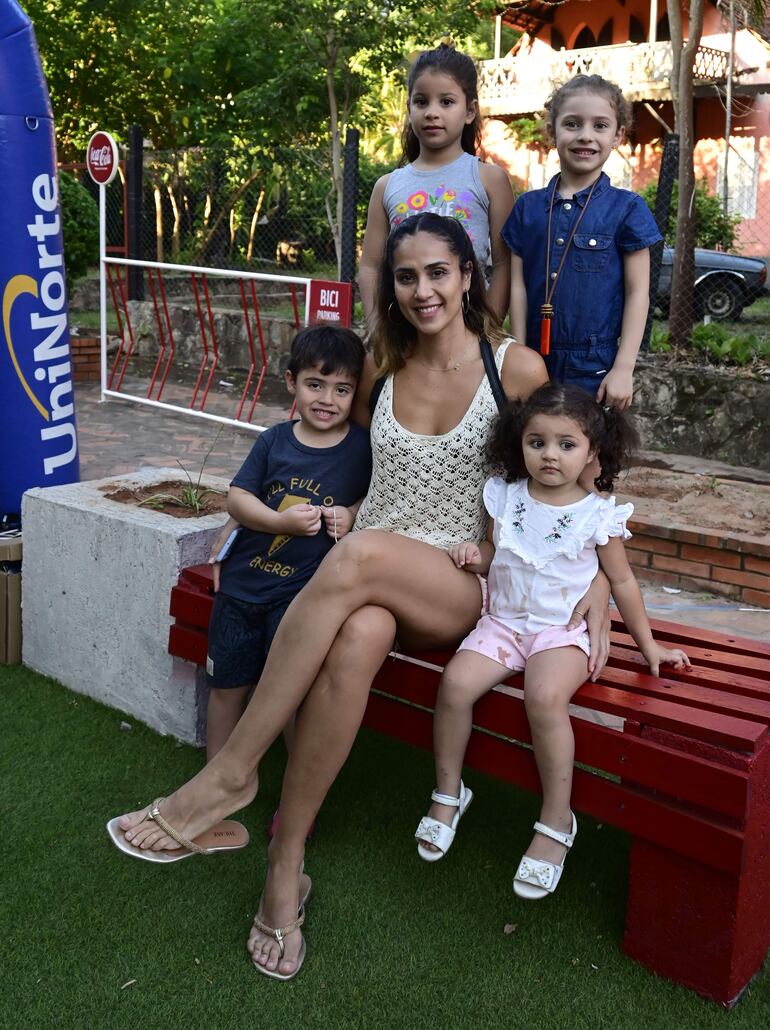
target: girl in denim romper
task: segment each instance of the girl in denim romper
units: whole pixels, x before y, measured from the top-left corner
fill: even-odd
[[[618,86],[596,75],[578,75],[554,92],[546,105],[549,129],[559,155],[560,169],[546,187],[520,195],[503,229],[502,235],[512,253],[511,302],[511,335],[534,349],[541,349],[541,305],[551,301],[550,351],[544,356],[552,381],[582,386],[604,404],[623,410],[632,403],[633,372],[644,330],[649,304],[649,247],[662,239],[651,213],[640,195],[613,187],[602,168],[614,148],[620,143],[629,123],[629,108]]]

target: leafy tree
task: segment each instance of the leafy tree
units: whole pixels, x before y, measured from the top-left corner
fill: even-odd
[[[59,186],[62,220],[62,228],[67,287],[69,293],[77,279],[83,276],[94,262],[94,256],[98,255],[99,243],[99,216],[97,204],[86,188],[79,183],[71,174],[59,173]]]
[[[719,247],[728,250],[734,249],[736,230],[741,221],[740,216],[725,215],[719,197],[710,193],[705,179],[696,181],[694,199],[694,246],[712,249]],[[673,184],[668,224],[665,235],[665,242],[671,246],[675,246],[677,230],[678,182]],[[657,183],[653,182],[640,191],[650,210],[654,212],[657,189]]]

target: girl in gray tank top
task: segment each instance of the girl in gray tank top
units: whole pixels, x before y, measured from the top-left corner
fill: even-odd
[[[360,264],[359,285],[367,321],[373,317],[378,275],[385,243],[390,231],[410,216],[429,211],[457,219],[467,231],[481,268],[486,270],[489,289],[488,302],[501,321],[509,305],[510,257],[499,233],[512,208],[513,196],[506,172],[497,165],[484,163],[476,155],[481,132],[475,65],[471,58],[442,43],[437,49],[421,53],[411,68],[408,81],[408,117],[402,140],[404,151],[401,167],[377,180],[370,201]]]

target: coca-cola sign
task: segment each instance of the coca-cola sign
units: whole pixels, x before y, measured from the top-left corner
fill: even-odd
[[[88,143],[86,161],[90,176],[98,185],[106,185],[113,179],[117,171],[119,158],[117,144],[110,134],[98,130],[91,138]]]

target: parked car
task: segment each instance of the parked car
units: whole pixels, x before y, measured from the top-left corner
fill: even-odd
[[[694,296],[696,318],[700,319],[707,315],[716,321],[737,320],[745,307],[768,292],[764,285],[767,275],[767,267],[764,261],[723,252],[695,248],[695,289]],[[669,314],[673,256],[673,248],[665,245],[663,255],[656,304],[665,317]]]

